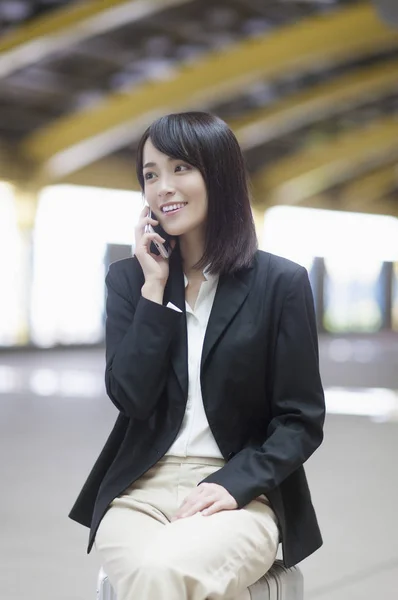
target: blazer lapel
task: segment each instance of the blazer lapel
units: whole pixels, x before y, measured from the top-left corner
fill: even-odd
[[[185,304],[185,286],[180,253],[178,243],[169,259],[169,275],[164,294],[164,306],[170,301],[183,312],[180,319],[178,331],[171,344],[171,358],[172,366],[180,385],[185,399],[188,397],[188,354],[187,331],[186,313]]]
[[[204,367],[212,349],[240,308],[248,295],[249,289],[249,279],[253,267],[249,267],[237,275],[221,275],[218,285],[205,336],[201,360],[201,372]],[[181,387],[185,401],[188,395],[188,355],[187,324],[185,302],[185,289],[181,258],[178,243],[169,260],[169,275],[164,294],[164,302],[165,306],[170,301],[183,311],[178,331],[171,345],[171,358],[172,366]]]
[[[251,269],[250,267],[242,276],[224,275],[220,277],[215,297],[207,328],[205,336],[201,360],[201,372],[214,346],[244,302],[249,292],[249,286],[247,281],[249,272]]]

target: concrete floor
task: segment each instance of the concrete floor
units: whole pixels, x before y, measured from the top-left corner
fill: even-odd
[[[95,554],[86,556],[87,530],[68,519],[67,514],[116,417],[116,411],[104,394],[102,381],[103,351],[87,351],[0,355],[0,478],[0,600],[94,600],[99,563]],[[307,463],[307,472],[324,538],[324,547],[300,565],[305,576],[306,600],[373,600],[377,597],[390,600],[398,598],[398,525],[397,509],[398,483],[398,422],[394,420],[376,420],[368,417],[330,414],[327,419],[324,444]],[[324,377],[329,385],[342,385],[328,365],[324,351]],[[388,373],[395,383],[396,373],[392,367],[397,355],[395,346]]]

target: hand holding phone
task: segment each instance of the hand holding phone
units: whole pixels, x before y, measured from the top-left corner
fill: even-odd
[[[148,223],[145,227],[145,233],[157,233],[166,240],[164,244],[154,239],[151,243],[150,250],[153,254],[160,255],[167,260],[170,257],[172,250],[170,243],[167,239],[167,235],[165,231],[159,226],[161,225],[153,226]],[[149,212],[148,216],[157,220],[149,208]]]
[[[166,234],[162,235],[163,230],[160,227],[155,215],[150,215],[148,206],[144,206],[140,218],[135,228],[135,241],[134,254],[141,266],[145,279],[145,283],[142,289],[142,295],[156,302],[162,303],[163,293],[169,274],[169,262],[167,259],[174,247],[173,242]],[[166,245],[168,239],[171,241]]]

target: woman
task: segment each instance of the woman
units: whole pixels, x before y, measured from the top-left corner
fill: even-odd
[[[94,542],[120,600],[212,600],[237,597],[272,566],[281,540],[285,566],[293,566],[318,548],[322,542],[302,465],[323,440],[324,401],[318,366],[317,337],[312,296],[306,269],[292,262],[257,250],[243,158],[235,136],[222,120],[207,113],[170,114],[155,121],[143,136],[138,149],[137,173],[145,198],[157,219],[151,219],[145,206],[136,229],[135,257],[113,263],[107,276],[106,379],[107,393],[120,412],[117,422],[70,515],[74,519],[90,527],[89,552]],[[169,260],[150,253],[151,241],[165,242],[158,233],[146,233],[146,224],[161,225],[174,242]]]

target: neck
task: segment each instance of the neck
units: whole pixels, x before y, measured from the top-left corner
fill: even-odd
[[[203,235],[198,231],[193,231],[188,234],[182,235],[179,238],[179,243],[183,267],[184,272],[188,278],[189,275],[201,274],[201,271],[192,268],[202,258],[204,251],[204,242]]]

